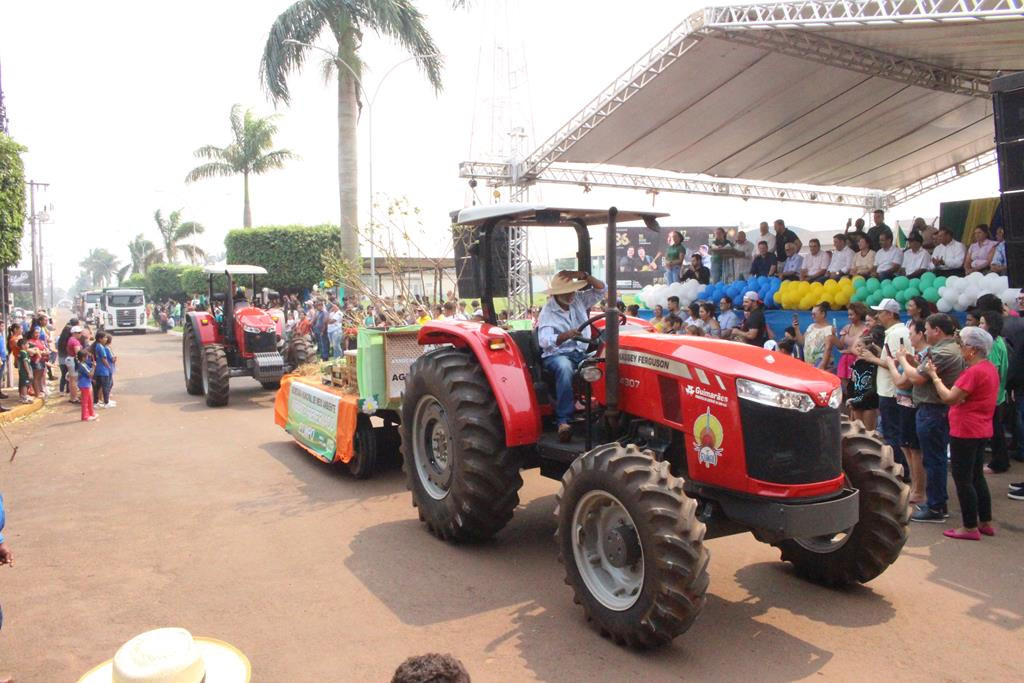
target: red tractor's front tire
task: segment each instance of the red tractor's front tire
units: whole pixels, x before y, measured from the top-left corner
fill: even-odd
[[[202,347],[203,353],[202,376],[202,384],[207,406],[216,407],[227,405],[229,397],[229,388],[230,372],[225,352],[223,346],[219,344],[210,344]]]
[[[522,485],[518,459],[505,443],[504,424],[493,393],[478,360],[470,352],[453,348],[444,348],[425,354],[414,362],[408,374],[402,410],[402,450],[408,487],[412,492],[414,505],[431,533],[444,540],[453,542],[486,540],[508,524],[519,501],[518,492]]]

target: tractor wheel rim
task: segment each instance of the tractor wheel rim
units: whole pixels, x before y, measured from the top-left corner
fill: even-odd
[[[574,509],[571,527],[571,539],[575,565],[590,594],[605,607],[614,611],[625,611],[634,605],[639,598],[644,582],[644,560],[642,548],[637,541],[634,561],[624,566],[614,566],[606,541],[610,535],[617,534],[619,529],[629,529],[636,535],[636,526],[624,505],[613,494],[600,490],[591,490],[581,497]]]
[[[794,538],[794,541],[803,548],[811,552],[822,554],[827,554],[836,551],[844,546],[849,540],[852,534],[853,526],[849,529],[833,534],[812,537]]]
[[[425,396],[417,405],[413,421],[414,445],[414,458],[417,475],[425,491],[435,500],[442,500],[449,494],[454,462],[454,449],[447,412],[437,399],[432,396]]]

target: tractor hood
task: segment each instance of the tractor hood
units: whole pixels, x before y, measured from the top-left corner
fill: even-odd
[[[659,365],[659,358],[679,361],[692,369],[699,368],[723,377],[744,378],[765,384],[809,394],[816,403],[825,404],[828,396],[840,384],[837,377],[790,356],[748,344],[700,337],[642,333],[624,331],[620,338],[620,363]],[[629,354],[638,352],[644,355],[630,357]],[[672,366],[666,363],[666,369]]]
[[[268,312],[262,309],[250,306],[243,306],[234,310],[234,316],[237,323],[242,326],[252,328],[264,332],[277,330],[277,323]]]

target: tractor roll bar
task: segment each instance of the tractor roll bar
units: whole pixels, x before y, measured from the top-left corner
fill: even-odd
[[[617,297],[616,225],[618,210],[614,206],[609,209],[606,230],[606,272],[605,341],[606,404],[605,411],[606,422],[614,435],[618,432],[619,374],[619,339]]]

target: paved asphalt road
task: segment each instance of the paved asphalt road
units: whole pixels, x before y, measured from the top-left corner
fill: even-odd
[[[944,540],[939,525],[915,526],[901,560],[870,585],[841,591],[823,589],[797,578],[772,549],[745,535],[710,541],[712,578],[707,607],[693,628],[667,648],[643,654],[621,649],[588,629],[565,584],[553,540],[555,483],[528,472],[516,516],[495,541],[478,547],[450,547],[429,536],[418,522],[400,471],[393,468],[364,483],[315,460],[292,443],[272,421],[272,396],[249,379],[235,380],[228,408],[212,409],[184,392],[178,336],[116,337],[120,368],[114,393],[120,405],[84,425],[73,406],[59,404],[8,429],[21,448],[14,463],[0,456],[0,487],[7,504],[7,531],[17,566],[0,570],[4,626],[0,639],[0,673],[14,674],[20,683],[72,681],[139,631],[173,624],[232,642],[249,655],[256,681],[386,681],[405,656],[432,651],[450,652],[462,659],[476,681],[601,681],[859,679],[870,676],[900,680],[1020,680],[1021,645],[1024,641],[1024,505],[1004,497],[1010,474],[993,478],[999,536],[978,543]]]

